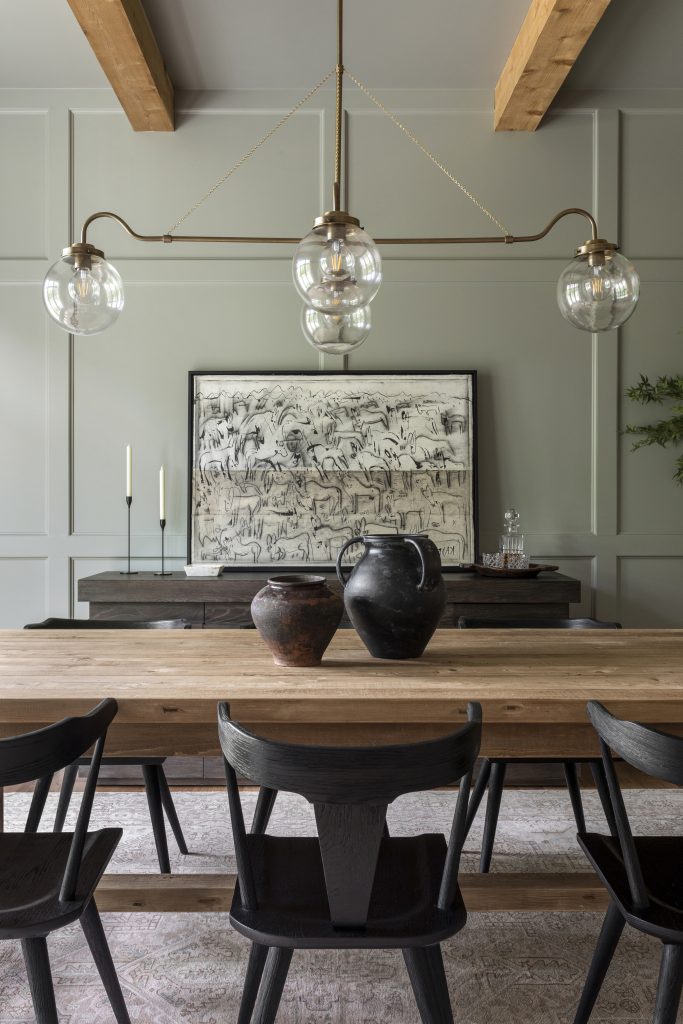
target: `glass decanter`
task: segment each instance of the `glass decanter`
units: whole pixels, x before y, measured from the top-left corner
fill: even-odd
[[[503,530],[499,538],[499,550],[501,557],[502,568],[517,568],[522,567],[525,561],[524,554],[524,536],[520,529],[520,516],[516,508],[510,508],[505,511]]]

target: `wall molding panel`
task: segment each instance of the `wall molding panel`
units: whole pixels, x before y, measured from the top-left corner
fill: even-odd
[[[540,246],[404,249],[385,251],[385,282],[373,306],[373,331],[367,344],[346,360],[318,356],[299,335],[299,301],[291,284],[290,253],[279,248],[136,245],[112,225],[95,224],[91,237],[123,271],[127,307],[111,332],[88,339],[67,337],[44,315],[40,297],[42,278],[89,212],[113,208],[145,233],[163,231],[300,97],[287,90],[180,95],[175,134],[133,135],[110,90],[0,90],[0,144],[18,155],[0,171],[0,331],[2,444],[12,483],[0,519],[0,628],[54,614],[86,614],[75,598],[79,576],[123,566],[125,558],[124,447],[134,445],[133,558],[139,568],[157,568],[160,548],[156,489],[159,464],[167,466],[169,514],[166,541],[169,562],[178,569],[185,561],[186,390],[188,369],[297,370],[479,370],[480,539],[484,550],[495,546],[505,505],[519,505],[529,551],[582,580],[583,600],[574,612],[622,621],[627,626],[683,626],[683,490],[672,482],[673,451],[631,453],[622,428],[652,416],[624,399],[624,388],[640,374],[681,373],[683,250],[674,217],[683,176],[683,92],[565,94],[534,136],[495,135],[491,129],[492,93],[394,89],[379,96],[515,232],[537,231],[561,206],[591,205],[604,236],[620,240],[642,275],[642,306],[619,333],[591,337],[569,329],[555,308],[556,278],[583,237],[583,223],[567,221]],[[326,88],[240,170],[186,225],[192,231],[305,234],[314,216],[329,205],[335,94]],[[374,235],[426,229],[458,234],[486,230],[486,220],[362,95],[351,89],[345,97],[350,208]]]

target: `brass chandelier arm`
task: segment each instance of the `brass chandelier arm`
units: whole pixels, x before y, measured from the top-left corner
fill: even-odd
[[[100,211],[89,216],[84,222],[81,229],[81,245],[87,245],[87,231],[91,224],[96,220],[105,218],[114,220],[132,237],[139,241],[154,242],[162,242],[166,240],[168,236],[160,235],[142,235],[135,232],[125,220],[115,213],[107,211]]]
[[[513,237],[512,241],[519,242],[531,242],[540,240],[544,238],[560,220],[567,216],[574,215],[582,216],[589,221],[591,228],[591,241],[598,241],[598,232],[596,220],[589,212],[581,208],[568,208],[559,212],[546,226],[540,233],[533,235]]]
[[[565,217],[572,215],[582,216],[590,222],[593,242],[599,241],[596,221],[588,211],[580,208],[568,208],[558,213],[538,234],[516,236],[512,235],[448,237],[415,237],[381,238],[375,239],[376,244],[385,245],[464,244],[484,244],[501,243],[508,244],[538,241],[546,237],[556,224]],[[98,219],[106,218],[114,220],[132,237],[139,241],[163,243],[179,242],[202,243],[277,244],[291,244],[296,245],[302,240],[298,237],[256,236],[220,236],[198,235],[142,235],[133,230],[125,220],[113,212],[102,211],[90,215],[84,223],[81,232],[81,245],[87,245],[87,231],[91,224]]]
[[[546,237],[557,223],[565,217],[572,215],[579,215],[588,220],[591,226],[591,240],[595,242],[599,241],[596,221],[589,212],[581,208],[568,208],[561,211],[539,232],[535,234],[518,236],[510,234],[491,236],[406,238],[376,238],[375,243],[385,245],[422,244],[483,244],[498,243],[509,244],[539,241]]]
[[[81,231],[81,244],[86,245],[88,228],[96,220],[106,218],[114,220],[132,237],[138,241],[162,243],[182,242],[201,243],[239,243],[270,244],[274,243],[297,244],[301,241],[300,237],[246,236],[174,235],[169,234],[157,235],[145,235],[137,233],[121,216],[109,211],[102,211],[90,215],[83,224]]]

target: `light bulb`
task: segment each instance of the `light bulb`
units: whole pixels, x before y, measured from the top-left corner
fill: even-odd
[[[68,292],[73,302],[85,305],[90,305],[97,304],[100,300],[101,290],[91,271],[87,269],[74,269],[73,275],[67,286]]]
[[[558,304],[562,315],[574,326],[587,332],[600,332],[618,328],[631,316],[637,305],[639,294],[639,277],[634,267],[623,255],[613,250],[607,250],[597,261],[588,254],[578,255],[565,269],[558,280],[557,291]]]
[[[304,337],[317,350],[329,354],[344,355],[358,348],[368,337],[371,327],[371,314],[369,306],[363,307],[344,314],[326,314],[305,305],[302,310],[301,321]]]
[[[354,224],[325,223],[314,228],[299,244],[293,260],[293,278],[297,290],[306,304],[324,313],[341,314],[367,305],[376,295],[382,281],[381,257],[376,245],[367,233]]]
[[[64,256],[49,269],[43,284],[43,298],[48,313],[62,328],[74,334],[93,335],[105,330],[115,322],[124,305],[124,299],[122,282],[117,270],[101,256],[91,252],[73,252],[66,250]]]

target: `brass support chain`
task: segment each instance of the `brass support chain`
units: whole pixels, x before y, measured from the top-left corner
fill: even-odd
[[[170,227],[166,233],[167,237],[173,235],[177,228],[208,199],[248,160],[267,142],[271,139],[276,132],[288,122],[290,118],[314,96],[337,72],[336,66],[330,70],[308,93],[298,101],[294,107],[286,114],[246,153],[195,203]]]
[[[410,129],[406,126],[390,111],[384,105],[367,87],[345,68],[345,73],[361,92],[400,129],[447,178],[460,189],[465,196],[496,225],[504,236],[511,237],[511,233],[492,212],[485,207],[427,148],[414,134]]]

